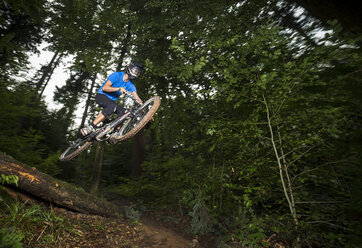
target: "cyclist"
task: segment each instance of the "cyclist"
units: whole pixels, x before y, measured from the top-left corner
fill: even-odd
[[[94,131],[97,125],[106,119],[109,119],[111,115],[115,112],[119,118],[121,116],[125,113],[125,108],[121,106],[116,103],[120,95],[125,94],[127,91],[131,93],[136,100],[138,102],[142,105],[143,103],[137,93],[135,86],[131,80],[135,79],[143,72],[143,68],[139,65],[135,63],[130,63],[127,67],[125,72],[114,72],[107,77],[106,81],[102,85],[98,91],[95,98],[97,104],[103,109],[93,121],[90,125],[83,128],[80,131],[83,136],[86,136]]]

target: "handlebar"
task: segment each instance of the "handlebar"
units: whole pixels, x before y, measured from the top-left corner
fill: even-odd
[[[130,92],[127,92],[127,94],[123,94],[124,98],[124,103],[125,107],[129,109],[130,108],[134,106],[140,106],[140,105]]]

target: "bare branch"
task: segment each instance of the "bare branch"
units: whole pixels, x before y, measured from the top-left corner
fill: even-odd
[[[285,196],[288,203],[291,214],[296,225],[297,226],[298,226],[298,222],[295,207],[291,201],[290,197],[287,190],[283,174],[283,168],[280,157],[274,138],[274,132],[272,127],[269,109],[269,107],[265,97],[263,93],[264,106],[265,104],[267,115],[267,119],[270,132],[271,140],[273,147],[273,148],[277,161],[278,164],[280,177]]]
[[[287,97],[283,97],[285,98],[283,99],[281,104],[279,106],[275,113],[269,118],[272,119],[273,119],[279,112],[281,108],[284,104],[285,101]],[[295,82],[289,91],[292,91],[293,89],[296,85],[296,84]]]
[[[343,201],[297,201],[299,202],[295,202],[295,204],[327,204],[342,203],[347,203]]]
[[[288,164],[287,167],[291,166],[293,164],[302,157],[310,151],[313,147],[310,147],[308,150],[303,153],[297,158]]]
[[[307,170],[304,171],[298,174],[293,177],[293,181],[298,177],[302,175],[318,169],[322,167],[327,165],[340,163],[342,162],[346,162],[346,160],[339,160],[335,161],[327,162],[314,168]]]
[[[328,225],[343,229],[345,230],[352,231],[352,229],[347,228],[333,223],[326,221],[310,221],[312,222],[308,222],[306,223],[313,224],[328,224]]]
[[[272,119],[278,114],[282,106],[283,106],[286,99],[286,96],[282,101],[282,102],[279,106],[275,113],[270,117]]]
[[[298,146],[300,147],[297,147],[288,152],[283,154],[281,157],[283,159],[290,154],[294,152],[299,149],[303,148],[303,146]]]
[[[284,154],[282,143],[281,135],[280,132],[278,124],[277,126],[277,131],[279,139],[280,145],[280,149],[282,157],[283,163],[284,168],[287,179],[289,191],[290,196],[292,205],[294,209],[294,211],[296,211],[295,208],[294,198],[292,186],[292,183],[289,176],[288,168]]]

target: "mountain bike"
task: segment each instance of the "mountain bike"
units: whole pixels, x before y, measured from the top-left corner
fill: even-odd
[[[101,142],[106,141],[111,144],[116,144],[132,137],[140,131],[153,117],[160,105],[160,99],[157,95],[151,98],[141,105],[137,102],[131,94],[125,94],[124,105],[126,112],[123,116],[118,117],[101,127],[95,129],[95,131],[84,137],[81,137],[71,143],[69,147],[60,155],[59,160],[62,161],[68,161],[74,158],[89,147],[95,142]]]

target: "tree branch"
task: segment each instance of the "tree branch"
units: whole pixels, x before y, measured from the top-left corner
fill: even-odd
[[[309,172],[316,170],[322,167],[327,165],[334,164],[342,162],[344,162],[347,160],[336,160],[338,161],[327,162],[314,168],[307,170],[304,171],[298,174],[293,177],[293,181],[298,177]]]
[[[293,164],[302,157],[310,151],[313,147],[310,147],[308,150],[303,153],[297,158],[288,164],[287,167],[291,166]]]
[[[347,202],[339,201],[297,201],[299,202],[295,202],[295,204],[328,204],[341,203],[345,203]]]
[[[278,164],[280,177],[285,196],[288,203],[291,214],[296,225],[297,226],[298,226],[298,222],[296,214],[295,208],[292,203],[286,187],[285,180],[284,182],[283,170],[280,157],[274,139],[274,132],[272,127],[269,109],[269,107],[265,97],[263,93],[264,106],[265,104],[267,115],[267,119],[271,137],[271,141],[273,146],[273,148],[277,161]]]
[[[352,231],[351,229],[335,224],[332,223],[327,221],[311,221],[306,223],[313,224],[326,224],[339,228],[350,231]]]

